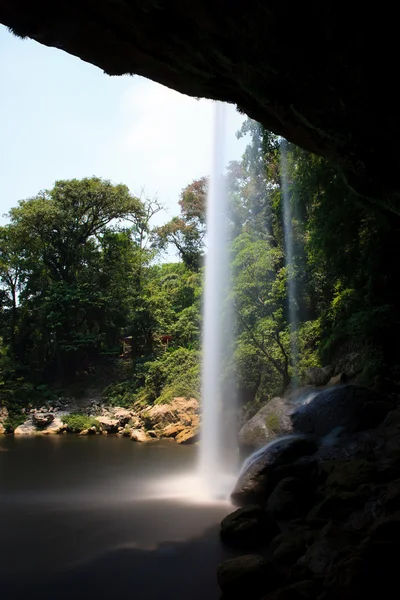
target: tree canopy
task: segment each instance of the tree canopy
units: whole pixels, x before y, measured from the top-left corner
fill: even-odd
[[[56,182],[53,188],[21,201],[9,212],[7,224],[0,227],[0,366],[1,402],[23,402],[27,385],[31,394],[41,386],[69,379],[106,361],[124,361],[124,377],[104,392],[112,401],[151,403],[181,395],[200,396],[200,385],[203,267],[206,244],[206,203],[208,180],[205,176],[186,185],[179,198],[180,214],[154,228],[152,218],[162,208],[158,200],[150,201],[134,197],[125,185],[116,185],[96,177]],[[333,362],[343,351],[356,350],[363,353],[367,379],[383,369],[395,373],[398,363],[395,341],[398,335],[399,271],[397,256],[399,220],[353,195],[334,168],[325,161],[290,144],[286,146],[286,170],[284,174],[280,152],[282,140],[248,119],[238,134],[249,141],[241,161],[229,163],[225,176],[230,198],[231,299],[235,317],[233,355],[222,376],[231,377],[242,403],[266,399],[281,391],[294,378],[301,380],[309,367]],[[292,262],[289,269],[286,227],[291,233]],[[165,254],[171,247],[179,258],[165,263]],[[297,291],[289,307],[288,292],[290,285]]]

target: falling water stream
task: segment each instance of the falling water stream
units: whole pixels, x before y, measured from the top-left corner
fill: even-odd
[[[224,459],[225,444],[224,440],[227,432],[225,419],[226,415],[222,407],[224,391],[222,374],[230,337],[228,297],[229,284],[228,219],[228,195],[223,175],[226,113],[226,106],[218,101],[215,105],[215,116],[212,164],[207,203],[207,251],[205,269],[203,339],[202,388],[202,423],[200,453],[200,472],[209,494],[214,497],[221,497],[230,490],[226,488],[229,475],[227,464]],[[233,430],[231,436],[236,437]]]
[[[297,297],[296,283],[294,269],[294,260],[293,237],[292,229],[293,219],[290,200],[288,167],[287,152],[287,139],[282,139],[280,145],[280,162],[283,210],[284,239],[286,264],[288,281],[287,287],[288,293],[288,307],[290,330],[291,358],[291,365],[294,373],[296,373],[296,368],[298,357],[298,350],[296,336],[298,326],[297,319],[296,303]]]

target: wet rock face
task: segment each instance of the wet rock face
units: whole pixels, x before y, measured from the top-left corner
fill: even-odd
[[[317,387],[326,385],[332,377],[334,368],[330,365],[323,367],[312,367],[307,370],[305,379],[306,383]]]
[[[285,450],[285,446],[279,448],[278,440],[269,446],[276,446],[272,461],[267,459],[257,472],[256,482],[265,481],[259,507],[247,506],[224,518],[225,543],[244,552],[257,552],[257,558],[238,557],[236,563],[225,564],[223,571],[224,598],[235,598],[235,588],[244,590],[253,576],[259,585],[240,596],[265,600],[338,600],[363,600],[376,597],[391,598],[397,596],[398,562],[400,554],[400,409],[398,404],[384,420],[365,432],[350,432],[335,445],[328,448],[321,446],[313,455],[294,456],[295,444],[291,449],[291,462],[279,461],[279,453]],[[261,523],[263,518],[267,521],[272,532],[274,522],[280,532],[274,537],[266,536],[257,538],[256,522]],[[306,475],[309,465],[316,465],[315,473],[307,478],[293,472],[301,467]],[[273,574],[270,580],[260,579],[258,574],[266,564]],[[247,466],[249,471],[265,453],[265,449],[254,454]],[[247,537],[245,546],[237,533],[251,531],[253,538]],[[234,585],[231,567],[239,564]],[[249,539],[257,539],[257,546],[248,546]],[[370,396],[365,403],[383,399]],[[298,453],[305,448],[297,446]]]
[[[231,598],[245,598],[249,600],[255,600],[261,598],[262,592],[274,588],[281,579],[272,562],[260,556],[248,554],[240,557],[226,560],[219,566],[217,574],[217,579],[222,592]]]
[[[279,521],[280,519],[289,520],[304,515],[312,505],[315,494],[315,489],[310,485],[305,485],[304,481],[298,478],[292,477],[288,477],[281,480],[270,495],[267,502],[267,512]]]
[[[243,424],[238,435],[238,443],[240,448],[245,449],[253,449],[261,447],[272,441],[278,437],[293,432],[293,427],[290,417],[291,408],[289,403],[286,398],[275,397],[263,406],[253,417]]]
[[[264,504],[268,495],[277,483],[286,476],[291,476],[291,466],[299,457],[313,455],[318,450],[318,443],[313,437],[302,435],[285,436],[269,444],[252,455],[244,464],[235,487],[231,495],[232,502],[238,506],[244,506],[253,503],[259,503]]]
[[[279,529],[275,521],[261,506],[255,505],[250,505],[239,509],[226,517],[221,524],[221,540],[228,546],[244,550],[249,547],[253,550],[259,546],[264,546],[268,543],[279,533]]]
[[[57,47],[99,67],[111,75],[130,73],[142,75],[189,95],[223,100],[237,104],[241,109],[273,131],[309,150],[326,157],[338,165],[352,187],[365,196],[399,206],[398,173],[400,163],[400,153],[397,141],[400,135],[396,73],[397,67],[397,21],[394,9],[379,10],[373,5],[344,13],[335,1],[299,3],[246,1],[233,3],[227,0],[212,3],[202,0],[168,2],[129,0],[94,2],[89,1],[50,3],[46,0],[3,0],[0,6],[0,21],[21,36],[28,36],[44,44]]]
[[[277,397],[270,400],[250,419],[244,423],[238,435],[238,443],[240,448],[248,453],[252,450],[260,448],[283,435],[293,433],[313,434],[322,437],[340,428],[341,433],[351,433],[369,429],[380,423],[394,405],[387,397],[373,390],[357,385],[339,385],[323,389],[308,387],[293,391],[283,397]],[[313,370],[314,381],[322,376],[326,379],[331,371],[331,366],[326,369]]]
[[[291,419],[294,431],[305,433],[314,434],[321,437],[329,434],[339,427],[345,434],[369,429],[379,424],[386,416],[393,405],[386,397],[370,389],[355,385],[343,385],[322,390],[314,395],[310,396],[292,412]]]
[[[387,397],[369,389],[355,385],[344,385],[305,394],[293,399],[285,399],[275,398],[258,412],[241,430],[240,439],[250,442],[252,432],[257,434],[259,425],[271,419],[271,414],[276,414],[278,406],[282,409],[280,423],[295,433],[277,439],[261,448],[249,457],[243,466],[236,485],[231,497],[234,504],[240,506],[255,502],[263,504],[275,485],[285,478],[293,478],[302,480],[312,487],[318,468],[318,463],[329,458],[330,447],[347,444],[349,453],[357,448],[357,437],[349,438],[352,434],[373,428],[381,423],[388,414],[393,404]],[[366,467],[363,462],[354,477],[370,476],[369,462]],[[345,477],[344,468],[337,476]],[[299,510],[302,503],[294,502]],[[353,482],[353,472],[349,477]],[[285,502],[282,497],[278,502]],[[330,477],[336,477],[334,472]]]

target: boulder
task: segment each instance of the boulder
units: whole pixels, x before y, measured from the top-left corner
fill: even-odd
[[[30,417],[22,424],[17,427],[14,431],[14,435],[18,436],[21,435],[50,435],[57,434],[64,430],[65,426],[62,420],[62,416],[67,413],[61,411],[51,415],[52,419],[49,419],[49,424],[45,426],[38,428],[35,424],[34,417],[38,415],[38,412],[31,413]],[[40,417],[38,422],[41,422]]]
[[[355,490],[360,486],[376,480],[378,472],[378,464],[374,461],[370,461],[363,458],[354,457],[348,460],[335,460],[330,471],[325,484],[325,488],[348,490]]]
[[[369,538],[374,541],[385,542],[399,542],[400,538],[400,511],[395,513],[387,516],[384,516],[375,521],[369,532]]]
[[[395,404],[388,398],[382,401],[371,398],[363,403],[360,408],[359,415],[359,423],[358,430],[366,430],[374,428],[384,420]]]
[[[232,502],[238,506],[244,506],[248,504],[264,504],[268,496],[280,480],[287,476],[290,471],[281,467],[290,467],[295,461],[303,456],[310,456],[318,450],[318,441],[312,436],[297,434],[283,437],[272,442],[249,457],[244,464],[235,487],[231,495]]]
[[[157,439],[158,437],[157,433],[153,430],[149,430],[146,432],[148,437],[153,439]]]
[[[385,510],[389,512],[393,512],[400,511],[400,479],[391,484],[384,497],[383,503]]]
[[[65,426],[63,422],[61,417],[59,415],[55,415],[53,421],[52,420],[48,426],[43,428],[37,432],[35,433],[40,433],[44,435],[58,434],[59,433],[63,430]]]
[[[352,352],[343,355],[335,360],[335,367],[333,375],[341,374],[348,379],[352,379],[363,370],[365,361],[362,353],[358,352]]]
[[[119,427],[123,427],[128,424],[132,417],[132,413],[128,410],[124,408],[118,407],[113,412],[113,416],[118,422]]]
[[[255,600],[260,598],[262,594],[275,589],[280,582],[281,578],[272,562],[258,555],[249,554],[226,560],[218,567],[217,574],[217,581],[224,595],[231,598],[244,598],[247,600]]]
[[[385,397],[372,390],[356,385],[343,385],[322,390],[316,394],[312,394],[302,403],[294,409],[291,415],[292,424],[295,431],[303,433],[312,433],[321,437],[326,435],[339,428],[345,433],[351,433],[368,429],[379,424],[385,417],[394,405]]]
[[[286,587],[274,591],[263,597],[263,600],[313,600],[317,597],[318,591],[314,581],[310,580],[303,580]]]
[[[152,408],[144,410],[142,414],[145,418],[150,426],[150,428],[154,428],[158,427],[163,428],[170,424],[181,424],[187,426],[192,424],[192,419],[194,415],[198,416],[199,408],[199,402],[193,398],[188,398],[178,397],[173,399],[170,403],[160,404],[155,404]]]
[[[245,550],[248,548],[254,549],[259,546],[267,545],[279,532],[276,522],[258,505],[251,505],[240,508],[223,519],[220,532],[221,540],[228,546]]]
[[[40,429],[42,429],[48,426],[54,419],[54,414],[50,412],[35,412],[32,416],[32,420],[34,425]]]
[[[8,411],[6,407],[0,407],[0,435],[6,433],[6,430],[4,425],[8,418]]]
[[[274,518],[280,521],[295,519],[305,513],[310,508],[315,496],[315,490],[308,485],[304,485],[304,481],[294,477],[288,477],[279,482],[269,497],[267,503],[267,510]]]
[[[307,370],[305,376],[305,383],[311,385],[318,387],[321,387],[327,384],[333,374],[333,367],[330,365],[323,367],[312,367]]]
[[[15,436],[26,435],[34,435],[37,431],[33,423],[32,419],[29,419],[20,425],[14,430],[14,434]]]
[[[341,372],[336,375],[332,376],[329,381],[328,384],[329,387],[336,386],[343,384],[346,382],[346,374]]]
[[[107,416],[98,416],[97,419],[103,431],[109,433],[113,434],[118,432],[118,429],[119,423],[118,419],[114,419]]]
[[[179,433],[175,438],[175,441],[180,444],[192,444],[198,441],[199,435],[199,428],[197,427],[195,428],[191,427],[187,427]]]
[[[126,427],[122,429],[123,430],[119,432],[119,436],[120,435],[124,437],[131,437],[132,429]]]
[[[398,541],[371,541],[366,539],[350,557],[344,557],[335,564],[326,578],[324,584],[324,593],[320,598],[324,600],[364,600],[368,598],[397,598],[398,572],[398,559],[400,548]]]
[[[282,565],[294,564],[298,558],[304,554],[308,546],[313,540],[315,536],[314,532],[306,527],[302,526],[299,526],[294,529],[289,529],[283,532],[274,539],[270,546],[270,550],[274,561],[279,564]]]
[[[311,572],[318,575],[327,573],[333,563],[339,556],[343,558],[351,556],[361,539],[356,534],[345,531],[341,528],[328,523],[317,535],[314,541],[308,548],[304,556],[301,561]]]
[[[400,465],[400,409],[390,411],[382,424],[381,430],[384,441],[384,455],[394,464]]]
[[[176,397],[169,403],[155,405],[149,409],[145,409],[139,415],[145,429],[150,430],[154,430],[158,437],[174,438],[179,443],[194,443],[198,438],[200,422],[199,414],[199,402],[193,398]]]
[[[269,401],[249,420],[243,425],[238,434],[238,443],[241,448],[256,449],[261,447],[272,441],[283,434],[291,432],[293,427],[291,422],[290,415],[292,408],[286,399],[279,397],[275,397]]]
[[[144,431],[139,429],[133,429],[130,434],[130,438],[132,441],[139,442],[145,442],[149,439]]]
[[[184,425],[178,424],[168,424],[161,432],[161,437],[168,438],[176,438],[177,435],[185,429]]]
[[[372,389],[380,393],[387,394],[398,394],[400,390],[399,389],[399,385],[391,379],[380,375],[376,375],[373,379]]]
[[[331,492],[329,488],[322,491],[323,499],[314,506],[308,515],[307,520],[315,521],[316,519],[342,521],[346,519],[355,511],[365,505],[369,494],[368,489],[361,487],[354,491],[344,491],[339,489]]]

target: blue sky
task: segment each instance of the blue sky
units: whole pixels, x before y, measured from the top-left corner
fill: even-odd
[[[31,197],[41,190],[51,187],[55,180],[98,176],[127,184],[132,193],[139,194],[143,191],[149,197],[157,196],[167,209],[164,213],[158,215],[155,224],[162,223],[178,212],[177,202],[181,189],[195,178],[209,174],[212,136],[213,102],[190,98],[141,77],[109,77],[99,69],[59,50],[43,46],[30,40],[18,40],[0,25],[0,214],[6,213],[20,199]],[[230,105],[227,121],[226,160],[239,159],[244,150],[245,140],[237,140],[235,134],[244,119]]]

